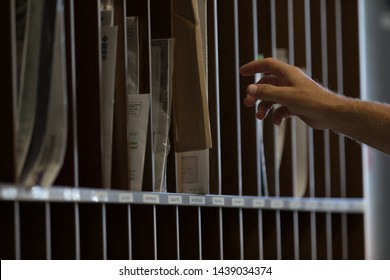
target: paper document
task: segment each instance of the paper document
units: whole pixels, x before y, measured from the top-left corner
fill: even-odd
[[[145,150],[147,141],[148,127],[149,116],[150,98],[150,94],[140,94],[138,95],[128,95],[128,115],[129,137],[130,168],[129,172],[130,174],[130,189],[134,191],[142,191],[142,186],[145,158]]]
[[[170,150],[169,135],[171,120],[172,92],[173,52],[173,39],[163,39],[159,40],[152,40],[152,108],[153,145],[154,161],[154,170],[155,174],[154,191],[166,191],[166,167],[168,154]]]
[[[172,5],[172,32],[175,39],[174,77],[173,98],[173,123],[175,147],[175,152],[182,152],[206,149],[212,147],[208,106],[207,101],[207,89],[204,45],[207,42],[202,42],[202,32],[198,4],[198,0],[173,0]]]
[[[127,94],[139,94],[139,54],[140,56],[139,49],[139,26],[138,17],[126,17],[127,31],[127,72],[128,70],[127,77]]]
[[[176,153],[177,167],[177,180],[178,192],[184,193],[209,194],[209,149],[204,149],[206,150],[192,151],[193,152]]]
[[[111,184],[112,151],[113,128],[114,108],[115,77],[116,63],[117,37],[118,30],[117,26],[104,26],[101,28],[102,52],[102,80],[101,103],[101,123],[103,138],[102,136],[103,156],[103,162],[102,160],[103,168],[103,187],[108,188]]]

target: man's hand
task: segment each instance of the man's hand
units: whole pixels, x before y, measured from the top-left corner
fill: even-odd
[[[327,118],[326,117],[328,110],[335,106],[340,98],[339,96],[330,92],[315,82],[300,69],[271,58],[264,59],[253,61],[245,65],[240,68],[240,74],[244,76],[248,76],[260,73],[265,74],[257,83],[249,85],[247,89],[247,95],[244,100],[244,104],[249,107],[254,105],[258,99],[260,102],[257,109],[257,117],[261,120],[265,118],[274,104],[282,105],[273,111],[273,122],[278,125],[285,119],[295,115],[299,117],[310,126],[317,129],[323,129],[328,128]]]

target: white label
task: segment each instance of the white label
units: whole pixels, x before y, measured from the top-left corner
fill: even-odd
[[[305,206],[306,209],[309,210],[315,210],[317,207],[317,203],[313,202],[307,202]]]
[[[91,200],[97,202],[107,202],[108,200],[108,193],[105,191],[94,191],[91,196]]]
[[[129,203],[133,202],[133,194],[131,193],[120,193],[118,196],[118,198],[119,202],[124,203]]]
[[[302,209],[302,204],[301,202],[293,201],[294,202],[290,202],[290,209]]]
[[[341,204],[337,204],[336,209],[338,209],[344,212],[345,211],[349,210],[349,205],[345,203],[339,203]]]
[[[63,196],[64,200],[73,201],[79,201],[81,197],[80,191],[76,189],[65,189],[63,193]]]
[[[146,203],[159,203],[159,196],[154,194],[144,194],[143,197],[143,202]]]
[[[194,204],[203,205],[205,204],[205,197],[201,196],[190,196],[189,201],[190,204]]]
[[[171,204],[182,204],[182,197],[180,196],[173,195],[169,195],[168,198],[168,203]]]
[[[17,189],[15,188],[3,188],[1,191],[2,198],[9,200],[13,200],[16,199],[17,195]]]
[[[324,210],[329,211],[333,210],[332,209],[332,204],[330,203],[323,203],[321,208]]]
[[[235,206],[244,206],[244,199],[240,198],[233,198],[232,201],[232,205]]]
[[[49,198],[49,192],[47,188],[33,187],[31,190],[31,197],[38,200],[45,200]]]
[[[271,203],[271,208],[276,209],[280,209],[284,207],[284,202],[279,200],[272,200]]]
[[[215,205],[223,206],[225,203],[225,199],[221,197],[213,197],[212,200],[212,204]]]
[[[265,206],[265,200],[262,200],[257,199],[253,200],[253,207],[260,208],[266,207]]]

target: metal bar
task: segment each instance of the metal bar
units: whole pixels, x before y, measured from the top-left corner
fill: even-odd
[[[157,224],[156,209],[156,205],[153,205],[153,227],[154,245],[154,259],[157,260],[158,258],[158,254],[157,249],[158,251],[157,240]]]
[[[129,260],[132,260],[132,228],[131,211],[131,206],[129,203],[127,206],[127,213],[128,229],[128,233],[129,255]]]
[[[240,259],[243,260],[244,258],[244,238],[243,221],[243,213],[242,208],[239,208],[239,229],[240,251]]]
[[[327,259],[329,260],[333,259],[333,251],[332,232],[332,214],[330,213],[326,213],[326,233],[327,251]]]
[[[322,78],[322,82],[323,86],[327,88],[329,85],[328,53],[327,28],[327,13],[326,0],[321,0],[320,4],[321,14],[321,50]],[[325,171],[325,197],[331,197],[331,170],[330,147],[330,135],[329,130],[324,130],[324,149]],[[326,243],[327,259],[333,259],[332,230],[332,225],[331,216],[328,212],[326,215]]]
[[[220,95],[219,88],[219,59],[218,52],[219,48],[218,37],[218,21],[217,4],[217,0],[213,0],[213,15],[214,19],[212,27],[214,31],[214,55],[215,61],[214,59],[215,75],[215,105],[216,105],[214,109],[216,110],[215,114],[216,120],[215,118],[216,124],[216,136],[213,140],[214,143],[216,143],[213,148],[217,150],[217,154],[218,162],[217,167],[218,189],[218,194],[222,194],[222,180],[221,157],[221,151],[220,128],[220,102],[219,93]]]
[[[219,209],[219,225],[220,247],[220,259],[223,260],[224,253],[224,249],[223,242],[224,241],[223,234],[223,214],[221,206]]]
[[[263,133],[262,122],[256,122],[256,145],[257,163],[256,161],[257,167],[257,195],[262,196],[262,167],[263,161],[262,163],[263,151]],[[253,31],[253,44],[254,44],[253,48],[254,50],[253,55],[253,60],[258,59],[259,46],[258,39],[258,20],[257,22],[258,15],[257,0],[252,0],[252,9]],[[260,79],[260,75],[256,74],[254,78],[254,82],[256,82]],[[252,117],[256,118],[256,114]]]
[[[75,255],[76,260],[80,260],[81,259],[80,236],[80,216],[79,205],[76,201],[76,203],[74,203],[74,210],[75,230],[75,249],[76,257]]]
[[[47,202],[45,204],[45,222],[46,246],[46,258],[47,260],[51,260],[52,258],[52,253],[51,255],[52,250],[51,245],[51,219],[50,204],[51,203]]]
[[[179,208],[180,207],[176,206],[176,235],[177,251],[177,259],[180,260],[180,231],[179,214]]]
[[[306,67],[307,75],[311,77],[312,75],[312,63],[311,40],[311,23],[310,2],[309,0],[305,0],[304,4],[305,24],[305,35],[306,57]],[[314,156],[314,142],[313,129],[309,127],[308,131],[309,145],[309,179],[310,197],[315,197],[315,187]],[[311,249],[312,259],[317,259],[317,253],[316,230],[316,219],[315,212],[311,212],[310,218],[311,224]]]
[[[104,202],[102,205],[102,235],[103,259],[106,260],[107,260],[107,227],[106,210],[106,205]]]
[[[276,50],[277,46],[276,37],[276,0],[271,0],[271,47],[272,57],[276,58]],[[273,130],[274,138],[274,161],[275,165],[274,168],[275,176],[274,174],[275,180],[275,196],[278,197],[280,196],[280,188],[279,167],[277,164],[278,152],[276,144],[278,140],[278,131],[275,125]],[[281,230],[281,222],[280,209],[275,211],[276,226],[277,254],[277,258],[280,259],[282,258],[282,253]]]
[[[21,258],[21,242],[20,223],[20,206],[18,201],[15,201],[14,204],[14,227],[15,233],[15,258],[16,260],[20,260]]]
[[[295,260],[299,260],[300,258],[300,251],[299,232],[299,216],[298,211],[295,210],[293,213],[294,233],[294,258]]]
[[[201,207],[198,207],[198,232],[199,244],[198,242],[199,246],[199,259],[201,260],[203,259],[202,250],[202,233],[201,216]]]
[[[294,65],[295,63],[295,58],[294,35],[294,15],[293,0],[288,0],[288,27],[289,57],[289,64]],[[296,168],[297,160],[297,153],[296,148],[297,144],[296,137],[296,118],[292,117],[290,120],[291,128],[291,133],[292,167],[292,185],[293,189],[292,192],[294,195],[294,191],[297,187],[297,166]],[[298,211],[294,210],[293,215],[294,240],[294,257],[297,261],[300,257],[299,242],[299,218]]]
[[[242,146],[241,139],[241,130],[240,105],[241,103],[239,91],[240,93],[240,78],[237,70],[237,72],[235,76],[236,80],[235,86],[236,84],[235,92],[236,90],[236,114],[237,118],[236,122],[237,140],[237,153],[238,183],[237,181],[238,187],[238,194],[242,196],[242,157],[241,153],[242,151],[241,144]],[[239,64],[239,39],[238,16],[238,0],[234,0],[234,38],[235,60],[235,65],[238,70]]]
[[[327,88],[329,86],[328,77],[328,50],[327,43],[328,45],[327,38],[327,17],[326,0],[321,0],[320,4],[321,14],[320,12],[321,22],[321,54],[322,76],[322,82],[323,86]],[[325,170],[325,193],[326,197],[331,197],[331,181],[330,158],[330,149],[329,130],[324,130],[324,148]]]
[[[343,37],[342,30],[342,21],[341,0],[335,0],[335,6],[336,28],[336,45],[337,67],[337,89],[339,94],[342,95],[344,94],[343,69],[343,50],[342,35]],[[339,138],[340,160],[340,186],[341,188],[340,193],[341,197],[346,197],[346,170],[345,147],[345,141],[344,136],[340,135]]]
[[[70,72],[72,77],[71,80],[71,90],[73,97],[70,101],[72,102],[71,107],[73,110],[72,124],[73,130],[73,140],[72,138],[73,146],[74,170],[74,181],[75,187],[79,187],[79,177],[78,154],[78,147],[77,142],[78,136],[77,131],[77,118],[76,95],[76,70],[75,47],[75,30],[74,21],[75,23],[74,16],[74,0],[68,0],[69,6],[70,27],[69,25],[70,30],[69,34],[70,56],[71,65],[66,67],[71,67],[71,71],[66,72],[68,73]]]
[[[342,213],[341,215],[342,229],[342,258],[345,260],[347,260],[349,256],[348,249],[348,227],[347,218],[348,218],[346,213]]]
[[[335,7],[336,29],[336,46],[337,68],[337,85],[339,94],[344,94],[343,69],[343,45],[342,40],[343,36],[342,27],[342,5],[340,0],[335,0]],[[340,165],[340,195],[343,199],[347,196],[346,177],[346,161],[345,138],[343,135],[339,135]],[[343,259],[348,259],[348,234],[347,219],[346,214],[341,214],[342,226],[342,255]]]
[[[262,210],[259,210],[258,213],[258,222],[259,240],[259,254],[260,260],[264,260],[264,243],[263,226],[263,214]]]

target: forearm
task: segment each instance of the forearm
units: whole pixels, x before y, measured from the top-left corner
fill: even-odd
[[[352,138],[359,142],[364,143],[370,146],[390,155],[390,105],[349,98],[340,98],[335,111],[329,114],[330,122],[329,128]]]

